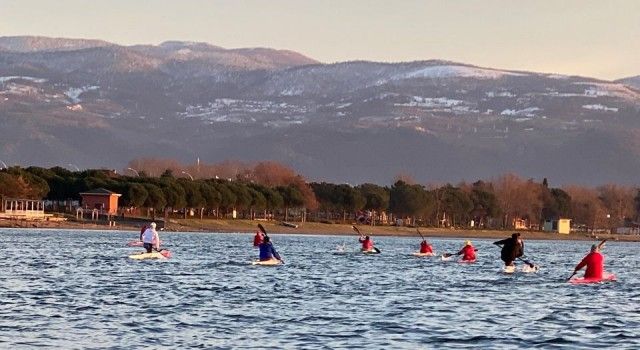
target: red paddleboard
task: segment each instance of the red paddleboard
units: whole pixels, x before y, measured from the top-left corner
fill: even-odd
[[[461,260],[457,261],[460,263],[464,263],[469,264],[474,263],[476,262],[475,258],[474,260]]]
[[[604,272],[602,278],[583,278],[585,277],[574,278],[569,281],[569,283],[574,284],[581,284],[598,283],[605,282],[616,281],[616,277],[615,274],[611,273]]]

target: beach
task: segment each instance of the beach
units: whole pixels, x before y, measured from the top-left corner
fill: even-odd
[[[607,238],[613,240],[635,242],[640,241],[640,236],[598,233],[594,235],[585,232],[566,234],[561,234],[537,231],[517,230],[495,230],[423,227],[418,228],[412,227],[381,225],[383,226],[356,225],[363,234],[377,236],[420,237],[417,230],[426,238],[431,237],[454,238],[489,238],[501,239],[509,236],[514,232],[519,232],[525,239],[548,240],[600,240]],[[279,234],[300,234],[356,236],[351,223],[341,224],[332,224],[313,222],[294,222],[297,228],[285,226],[280,221],[247,220],[241,219],[172,219],[166,223],[165,231],[178,232],[198,232],[227,233],[238,232],[255,233],[258,223],[262,224],[268,233]],[[140,226],[131,224],[125,225],[118,223],[111,227],[104,223],[96,223],[89,220],[79,221],[71,220],[51,222],[47,221],[32,221],[0,220],[0,227],[13,228],[43,228],[77,230],[110,230],[139,232]],[[153,219],[148,219],[149,223]]]

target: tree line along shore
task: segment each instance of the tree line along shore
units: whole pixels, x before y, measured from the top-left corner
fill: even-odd
[[[266,222],[289,222],[301,225],[310,233],[333,233],[341,225],[368,225],[372,232],[396,232],[417,227],[433,230],[447,235],[451,232],[477,234],[484,232],[501,232],[518,228],[535,233],[540,230],[544,221],[555,218],[571,218],[574,232],[582,232],[588,237],[612,233],[616,227],[635,227],[640,207],[640,196],[636,188],[610,184],[593,188],[575,185],[551,188],[546,180],[525,179],[513,174],[506,174],[496,178],[468,183],[429,185],[417,184],[409,177],[399,177],[390,187],[368,183],[357,185],[309,182],[289,168],[274,162],[263,162],[237,171],[234,178],[204,177],[198,172],[167,168],[158,176],[153,176],[142,170],[130,175],[119,174],[114,170],[95,169],[73,171],[60,167],[11,167],[0,170],[0,195],[5,198],[46,199],[48,211],[73,213],[72,202],[80,206],[80,193],[97,188],[102,188],[121,194],[119,216],[161,219],[188,230],[215,228],[223,223],[259,220]],[[230,231],[245,226],[236,224]]]

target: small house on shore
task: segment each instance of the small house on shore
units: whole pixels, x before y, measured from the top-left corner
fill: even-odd
[[[116,193],[103,188],[96,189],[80,193],[81,198],[82,208],[91,210],[95,209],[99,210],[101,214],[116,215],[118,210],[118,200],[121,194]]]
[[[571,219],[561,218],[556,219],[546,220],[545,221],[543,226],[543,230],[547,232],[555,232],[561,234],[569,234],[571,229],[570,227]]]

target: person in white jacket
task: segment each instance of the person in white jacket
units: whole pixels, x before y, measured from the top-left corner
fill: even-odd
[[[147,253],[151,253],[154,247],[157,252],[159,250],[160,242],[158,234],[156,230],[156,223],[152,222],[147,228],[144,232],[142,236],[143,246],[146,250]]]

